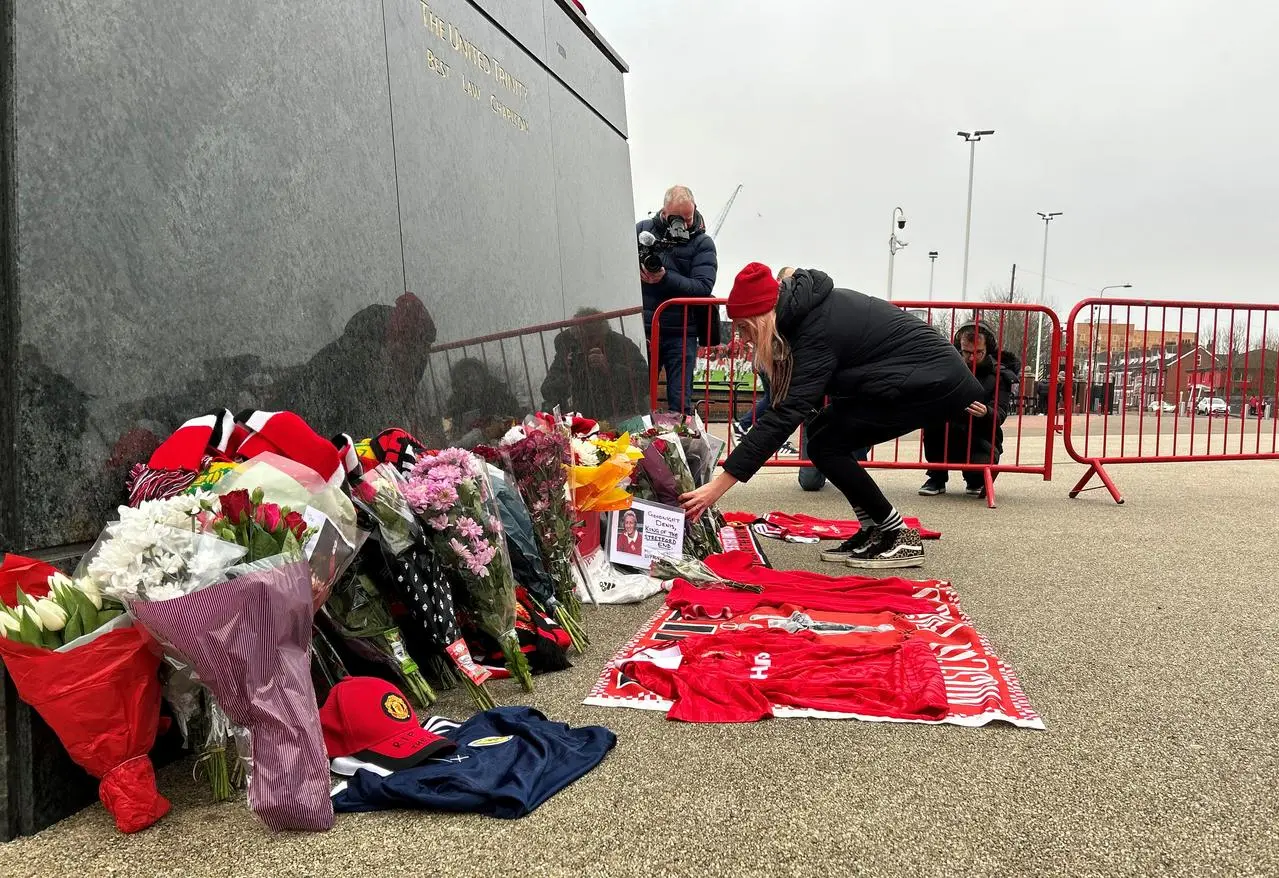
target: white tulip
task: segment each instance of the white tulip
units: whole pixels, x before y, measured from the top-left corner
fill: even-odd
[[[62,630],[67,620],[66,610],[56,602],[47,597],[36,602],[35,611],[39,616],[44,629],[53,632]]]
[[[101,592],[96,583],[90,579],[84,578],[75,583],[75,587],[79,589],[93,604],[96,609],[102,610],[102,597]]]
[[[20,629],[20,624],[16,617],[5,609],[0,609],[0,633],[7,637],[12,632],[18,632]]]
[[[48,584],[51,591],[56,591],[62,588],[72,586],[72,580],[67,576],[60,572],[56,572],[48,577]]]
[[[17,616],[20,622],[24,617],[30,619],[37,629],[44,630],[44,625],[42,619],[38,612],[30,606],[24,604],[17,608]]]

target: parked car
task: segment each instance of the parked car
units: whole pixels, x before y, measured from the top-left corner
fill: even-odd
[[[1229,415],[1229,408],[1225,400],[1220,398],[1213,397],[1211,398],[1203,398],[1198,402],[1197,409],[1197,414],[1214,416],[1217,415]]]
[[[1149,406],[1149,411],[1154,412],[1174,413],[1176,410],[1176,405],[1168,401],[1156,400],[1152,400]]]

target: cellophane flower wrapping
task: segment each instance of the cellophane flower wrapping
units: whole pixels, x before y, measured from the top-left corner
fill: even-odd
[[[615,440],[595,439],[587,441],[590,453],[585,449],[580,450],[583,456],[577,456],[568,474],[573,507],[578,513],[618,511],[629,508],[632,496],[627,487],[642,453],[631,444],[629,434],[624,433]]]
[[[421,522],[405,495],[409,482],[393,465],[385,463],[364,472],[352,481],[352,497],[361,510],[377,525],[377,537],[381,550],[380,579],[405,609],[417,628],[409,642],[424,642],[447,658],[435,663],[442,669],[441,680],[447,682],[448,664],[457,670],[480,710],[494,706],[493,698],[481,687],[489,674],[474,662],[458,624],[451,585],[444,576],[437,544],[428,528]],[[419,655],[419,661],[427,662],[440,656]]]
[[[363,472],[352,481],[351,492],[352,499],[378,524],[378,537],[386,553],[391,556],[398,556],[423,540],[423,530],[403,492],[407,481],[393,465],[384,463]]]
[[[542,605],[569,634],[575,647],[581,652],[589,642],[582,621],[581,607],[575,593],[573,572],[575,541],[573,531],[576,515],[568,490],[568,478],[574,456],[571,441],[568,432],[551,423],[529,419],[521,430],[510,432],[498,449],[486,449],[484,454],[513,477],[531,522],[541,560],[554,585],[554,594],[547,598],[535,595],[546,602]],[[518,519],[520,510],[512,505],[511,514]]]
[[[423,456],[412,469],[403,495],[430,531],[439,553],[453,562],[452,571],[463,588],[468,611],[478,627],[501,643],[510,675],[531,692],[532,678],[515,630],[516,607],[515,584],[498,507],[484,461],[469,452],[454,448]]]
[[[636,495],[677,506],[679,496],[697,489],[697,483],[684,455],[680,436],[673,432],[664,432],[662,428],[654,428],[640,439],[645,448],[642,468],[644,475],[636,489]],[[700,560],[723,551],[718,531],[724,522],[718,510],[712,508],[696,520],[686,522],[684,548],[684,553]]]
[[[317,610],[328,597],[328,592],[353,561],[368,534],[358,526],[354,505],[340,487],[328,484],[308,467],[277,454],[265,452],[235,466],[216,484],[215,493],[223,497],[241,490],[252,494],[259,490],[265,502],[289,509],[302,517],[311,532],[303,547],[312,575],[313,604]]]
[[[409,654],[399,627],[395,625],[385,600],[371,579],[359,573],[349,573],[336,584],[317,618],[323,626],[337,635],[358,658],[377,666],[383,674],[392,676],[418,708],[426,708],[436,700],[435,694],[424,678],[417,664]]]
[[[155,742],[160,716],[161,687],[157,673],[160,658],[149,648],[145,633],[121,617],[109,629],[89,635],[59,652],[0,638],[0,655],[20,697],[34,709],[57,735],[72,760],[100,781],[99,797],[121,832],[133,833],[151,826],[168,812],[171,805],[157,790],[154,769],[148,755]],[[47,593],[47,588],[24,578],[35,569],[47,577],[55,569],[38,561],[8,554],[0,571],[0,595],[8,606],[16,605],[13,590],[19,587],[36,597]]]
[[[329,768],[310,671],[312,612],[310,572],[304,560],[276,564],[259,562],[240,575],[174,599],[132,604],[131,612],[168,650],[188,660],[232,723],[249,731],[251,743],[251,775],[248,794],[250,807],[272,830],[328,830],[335,820],[329,796]]]

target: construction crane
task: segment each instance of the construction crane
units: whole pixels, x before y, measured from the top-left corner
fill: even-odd
[[[738,195],[743,188],[743,184],[738,184],[732,195],[720,213],[715,223],[712,233],[712,237],[717,239],[731,209]]]

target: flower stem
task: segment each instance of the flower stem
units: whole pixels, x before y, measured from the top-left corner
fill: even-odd
[[[506,666],[512,677],[519,682],[526,692],[530,692],[534,690],[531,672],[527,660],[520,647],[518,636],[515,632],[511,631],[501,637],[501,644],[506,660]]]
[[[415,703],[417,707],[426,708],[433,704],[438,697],[424,677],[417,669],[410,671],[402,671],[402,677],[409,696]]]
[[[230,798],[230,782],[225,746],[215,746],[205,750],[198,759],[196,765],[197,772],[202,770],[209,782],[212,796],[215,802],[224,802]]]
[[[569,612],[563,605],[557,605],[555,609],[555,617],[557,622],[568,634],[575,649],[580,653],[585,653],[586,647],[590,645],[590,641],[581,625]]]
[[[467,689],[478,709],[483,710],[487,710],[497,706],[491,695],[483,686],[475,684],[469,677],[459,672],[458,675],[465,689]]]

